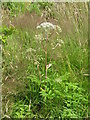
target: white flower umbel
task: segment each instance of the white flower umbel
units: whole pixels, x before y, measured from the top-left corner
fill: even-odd
[[[49,38],[53,33],[54,30],[58,35],[59,33],[57,32],[62,32],[61,28],[57,25],[55,25],[49,22],[44,22],[42,23],[35,28],[40,29],[43,35],[44,40],[46,41],[45,44],[46,45],[42,45],[44,49],[45,55],[45,77],[47,80],[47,70],[53,65],[51,64],[47,64],[47,46]],[[55,47],[53,48],[54,50],[57,46],[61,46],[61,44],[59,43],[57,43]],[[37,38],[38,38],[37,34],[36,37]],[[40,39],[40,38],[39,37],[39,39]],[[51,59],[52,59],[52,58],[51,57]],[[50,59],[50,61],[51,61],[51,60]]]
[[[52,30],[59,30],[57,31],[62,32],[61,28],[57,25],[55,25],[49,22],[44,22],[37,26],[37,29],[40,29],[41,28],[45,30],[46,31],[51,29]]]
[[[36,27],[38,28],[42,28],[47,29],[47,28],[51,29],[55,29],[56,28],[55,25],[51,24],[53,23],[48,22],[44,22],[42,23]]]

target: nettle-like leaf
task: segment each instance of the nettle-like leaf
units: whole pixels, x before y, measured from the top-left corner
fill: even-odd
[[[33,75],[31,75],[26,78],[29,79],[33,82],[37,83],[39,86],[41,83],[37,76]]]
[[[48,95],[44,89],[43,91],[38,92],[44,97],[47,97]]]

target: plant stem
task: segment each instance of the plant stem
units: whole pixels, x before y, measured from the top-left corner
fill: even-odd
[[[47,80],[47,46],[48,36],[47,35],[46,40],[45,53],[45,77]]]
[[[46,41],[45,52],[45,77],[47,80],[47,43]]]

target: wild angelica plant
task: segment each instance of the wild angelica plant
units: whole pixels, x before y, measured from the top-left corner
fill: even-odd
[[[49,39],[55,30],[56,32],[56,33],[60,34],[56,31],[59,30],[57,31],[62,32],[61,28],[57,25],[55,25],[49,22],[44,22],[37,26],[37,29],[41,29],[41,32],[44,33],[43,36],[44,39],[41,41],[45,41],[45,46],[43,46],[43,47],[45,54],[45,77],[47,80],[47,71],[52,65],[50,62],[48,65],[47,62],[47,46]],[[57,46],[60,46],[60,43],[57,43],[53,49],[53,51],[54,51]],[[51,63],[51,58],[52,59],[51,57],[50,61]],[[52,52],[52,53],[53,53],[53,52]]]

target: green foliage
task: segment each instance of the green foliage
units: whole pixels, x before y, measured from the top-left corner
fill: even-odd
[[[53,6],[53,3],[45,2],[39,2],[40,7],[43,9],[45,9],[46,7],[50,7],[49,8]]]
[[[48,78],[47,80],[45,79],[41,81],[41,85],[40,82],[40,80],[35,76],[31,76],[33,77],[28,77],[28,82],[27,89],[29,94],[30,98],[28,98],[22,105],[22,106],[26,105],[25,109],[24,107],[23,110],[21,106],[19,106],[20,105],[22,104],[18,103],[17,103],[18,101],[16,103],[13,109],[14,110],[12,116],[18,118],[16,117],[21,117],[17,115],[22,113],[20,111],[21,109],[23,114],[24,114],[23,118],[28,115],[26,114],[31,114],[30,119],[31,118],[33,118],[34,116],[32,116],[35,112],[35,117],[36,116],[37,113],[37,117],[40,117],[41,114],[44,118],[52,118],[59,117],[66,118],[64,117],[73,118],[78,118],[82,116],[83,118],[86,115],[88,106],[88,100],[86,91],[81,87],[80,86],[78,83],[66,82],[67,81],[68,81],[67,77],[62,77],[61,75],[61,78],[63,78],[61,82],[59,82],[54,79],[50,79]],[[25,103],[27,103],[28,100],[28,103],[31,98],[32,104],[31,110],[33,110],[32,114],[31,113],[31,111],[25,112],[26,107],[27,109],[28,110],[29,105]],[[18,106],[16,108],[16,105],[18,105]],[[67,80],[65,81],[63,80]],[[38,112],[37,110],[38,108]]]
[[[13,2],[5,2],[7,3],[2,3],[2,7],[4,10],[8,10],[9,15],[13,17],[17,16],[19,13],[23,13],[29,11],[30,13],[33,12],[37,12],[35,13],[40,14],[41,11],[40,10],[42,7],[44,10],[45,6],[50,6],[50,4],[46,3],[45,4],[41,3],[32,3],[34,2],[26,3],[22,3],[24,2],[19,3],[15,2],[17,3]]]
[[[2,65],[3,75],[4,89],[8,91],[10,88],[10,92],[14,94],[13,101],[11,105],[3,103],[3,110],[8,106],[8,112],[5,111],[4,113],[8,114],[12,118],[34,118],[38,119],[42,118],[47,119],[53,118],[51,119],[57,118],[55,119],[62,118],[68,119],[77,118],[84,118],[88,116],[88,81],[87,83],[88,77],[88,73],[87,75],[88,67],[88,45],[86,39],[87,39],[86,35],[86,31],[83,29],[78,29],[79,32],[74,34],[74,31],[69,32],[65,31],[59,34],[51,36],[50,40],[47,44],[47,64],[53,64],[49,69],[48,67],[47,80],[45,77],[45,52],[41,45],[42,45],[40,40],[36,39],[35,34],[37,33],[34,28],[30,28],[29,26],[24,27],[22,30],[18,28],[8,27],[8,28],[3,26],[1,31],[2,31],[0,38],[5,44],[3,44],[3,51],[2,49],[3,61]],[[53,8],[51,3],[46,3],[41,2],[39,3],[29,3],[25,9],[25,3],[4,3],[4,8],[8,8],[10,13],[12,17],[18,14],[23,14],[20,12],[27,12],[27,9],[30,13],[35,12],[38,14],[41,14],[41,11]],[[58,18],[61,23],[62,21],[62,32],[66,27],[66,23],[64,26],[64,20],[68,21],[57,11],[53,13],[58,12]],[[61,46],[53,51],[52,48],[59,42]],[[3,95],[3,102],[5,99],[6,95]],[[67,29],[72,29],[69,25]],[[61,44],[61,37],[63,42]],[[11,96],[9,100],[11,103]],[[43,45],[44,47],[44,41]],[[76,23],[71,23],[74,24]],[[86,25],[85,28],[86,30]]]
[[[26,104],[25,106],[25,103],[22,101],[17,101],[17,102],[14,106],[13,104],[13,108],[12,117],[17,118],[30,118],[28,117],[32,118],[36,116],[31,112],[33,111],[29,110],[29,105]]]
[[[5,10],[7,10],[9,15],[13,17],[17,16],[18,14],[18,13],[22,12],[20,13],[23,13],[25,9],[25,3],[21,2],[22,3],[14,2],[6,2],[2,3],[2,8]]]
[[[15,28],[11,27],[12,26],[8,27],[4,26],[0,29],[1,32],[0,39],[3,43],[5,43],[9,35],[10,36],[14,31],[15,33]]]
[[[27,6],[27,10],[31,13],[32,12],[34,12],[40,15],[41,13],[38,3],[34,3],[34,5],[32,2],[31,4]]]
[[[76,118],[83,117],[87,116],[88,112],[87,110],[88,108],[87,87],[87,78],[84,79],[81,74],[78,75],[77,73],[85,65],[83,63],[82,66],[75,69],[76,62],[77,60],[78,66],[82,63],[79,62],[80,57],[75,60],[74,57],[77,54],[73,53],[72,54],[74,61],[72,61],[72,57],[68,55],[73,51],[69,51],[70,48],[71,48],[77,51],[77,48],[79,47],[79,51],[82,55],[81,60],[83,55],[81,50],[79,46],[75,47],[73,43],[69,45],[69,50],[67,46],[67,40],[62,47],[63,50],[60,52],[63,54],[61,61],[52,59],[52,63],[53,65],[48,70],[48,77],[49,78],[45,79],[45,70],[44,66],[45,66],[44,60],[45,60],[42,49],[38,50],[36,43],[38,44],[38,47],[40,47],[36,40],[34,39],[34,35],[32,34],[29,38],[29,34],[25,32],[21,33],[22,32],[18,32],[18,33],[16,33],[15,39],[9,37],[7,45],[5,45],[5,49],[11,54],[6,61],[7,66],[9,62],[11,62],[14,69],[9,68],[9,65],[7,70],[8,74],[12,74],[13,77],[14,75],[15,70],[17,75],[17,76],[14,77],[19,80],[19,79],[23,78],[25,86],[23,93],[25,90],[25,96],[21,97],[21,98],[16,97],[15,100],[14,106],[12,108],[12,113],[10,113],[10,116],[16,118],[27,118],[25,117],[34,118],[53,118],[58,117],[67,118],[65,117],[72,118]],[[26,66],[22,67],[23,72],[20,72],[22,68],[20,68],[16,69],[16,65],[20,64],[21,61]],[[40,69],[40,73],[42,77],[41,82],[40,80],[38,72],[37,63],[39,64]],[[29,103],[31,99],[31,108],[29,112],[28,108],[29,110]],[[23,51],[19,51],[17,55],[17,49],[19,50],[20,48],[21,46]],[[21,59],[18,62],[15,56],[18,55],[18,59]],[[12,44],[12,43],[14,39],[15,44]],[[16,40],[18,39],[18,45],[16,41]],[[65,49],[68,50],[66,54]],[[63,59],[69,61],[63,61]],[[70,62],[71,60],[72,64],[71,66]],[[4,58],[5,59],[6,59],[8,55]],[[29,47],[30,43],[32,43],[31,46],[30,45]],[[65,56],[66,56],[66,58],[62,58]],[[22,57],[21,53],[22,54],[24,55]],[[49,54],[48,53],[48,58],[49,58]],[[18,35],[19,34],[19,37],[17,37]],[[33,61],[36,60],[37,62]],[[25,71],[23,71],[24,68]],[[19,44],[22,43],[24,44]],[[9,43],[9,48],[8,46]],[[25,51],[27,52],[22,52]],[[18,74],[19,71],[19,76]],[[22,75],[24,74],[25,76]],[[49,59],[48,60],[49,63]]]
[[[19,16],[17,15],[20,13],[26,13],[28,10],[30,13],[34,12],[38,15],[41,15],[42,11],[43,10],[48,9],[46,10],[50,9],[51,9],[51,8],[53,4],[54,3],[50,3],[46,2],[45,3],[41,2],[34,2],[36,3],[31,2],[25,3],[27,2],[16,3],[18,2],[7,2],[5,3],[6,2],[2,3],[2,9],[7,10],[9,15],[13,17]]]

